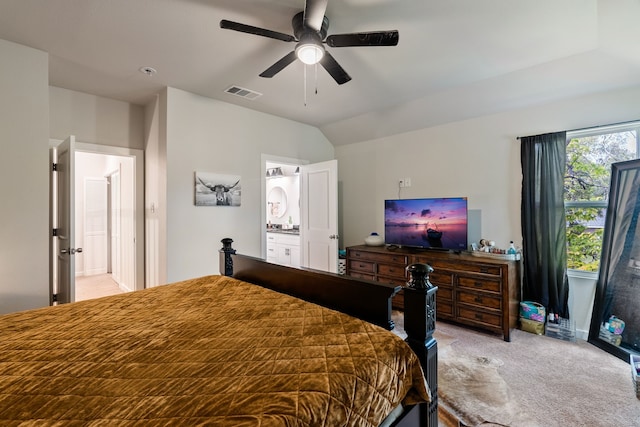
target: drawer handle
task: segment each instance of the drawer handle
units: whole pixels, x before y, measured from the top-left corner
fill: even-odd
[[[359,264],[359,267],[362,268],[363,268],[367,266],[364,264]]]
[[[391,268],[388,270],[390,273],[394,273],[395,271],[395,269]]]
[[[489,269],[485,267],[481,267],[480,272],[483,273],[489,273]]]
[[[482,297],[476,296],[474,299],[474,301],[478,303],[482,303],[483,301]]]
[[[481,282],[474,282],[474,286],[477,287],[482,287],[483,285],[483,283]]]
[[[483,320],[483,315],[480,313],[475,313],[475,318],[479,320]]]

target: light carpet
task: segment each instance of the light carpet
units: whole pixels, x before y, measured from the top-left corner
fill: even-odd
[[[629,364],[584,341],[570,342],[517,330],[511,332],[511,342],[506,342],[499,336],[443,322],[437,322],[435,337],[438,341],[439,383],[439,397],[440,407],[455,412],[465,406],[470,406],[457,418],[460,425],[476,426],[507,425],[515,427],[571,427],[575,426],[606,427],[640,427],[640,401],[634,393]],[[447,384],[447,377],[455,378],[452,382],[483,383],[487,385],[483,398],[474,391],[474,397],[464,396]],[[501,402],[502,409],[497,412],[490,412],[497,407],[483,408],[486,404],[485,399],[491,402]],[[455,365],[455,370],[442,370],[447,365]],[[464,386],[460,389],[471,392],[474,388]],[[473,375],[483,376],[482,380],[473,379]],[[497,390],[492,396],[491,390]],[[477,403],[469,405],[472,400]],[[394,320],[402,318],[394,316]]]
[[[486,425],[507,426],[516,424],[524,427],[535,425],[528,423],[526,414],[511,397],[508,385],[499,373],[498,368],[504,364],[500,359],[457,354],[451,345],[457,341],[455,337],[441,330],[436,330],[433,335],[438,344],[438,385],[439,413],[440,425],[449,427]],[[402,337],[406,337],[401,314],[394,311],[395,332]]]

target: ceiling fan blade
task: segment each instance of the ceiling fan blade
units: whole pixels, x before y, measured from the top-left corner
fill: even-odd
[[[321,30],[327,6],[329,0],[307,0],[305,5],[303,22],[305,26],[310,28],[318,32]]]
[[[397,46],[399,39],[399,35],[398,31],[394,30],[392,31],[387,31],[367,32],[361,33],[339,34],[331,35],[326,38],[326,42],[328,46],[333,47],[367,46]]]
[[[287,42],[292,42],[297,40],[291,35],[274,31],[227,20],[220,20],[220,28],[232,30],[256,35],[279,40]]]
[[[295,51],[293,51],[288,54],[275,63],[270,67],[264,71],[259,75],[260,77],[271,78],[272,77],[294,61],[295,61],[297,57]]]
[[[339,85],[346,83],[352,79],[347,73],[329,53],[325,51],[324,55],[320,62],[320,63],[325,69],[334,79]]]

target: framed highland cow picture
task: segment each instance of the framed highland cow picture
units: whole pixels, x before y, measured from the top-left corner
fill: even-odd
[[[195,206],[241,206],[241,189],[240,176],[202,172],[195,172],[195,180],[194,184],[195,192]]]

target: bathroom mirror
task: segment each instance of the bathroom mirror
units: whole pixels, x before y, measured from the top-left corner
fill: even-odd
[[[612,165],[611,181],[608,207],[604,230],[602,254],[588,341],[600,348],[628,362],[630,354],[640,353],[640,228],[638,222],[640,211],[640,159],[616,163]],[[604,326],[611,326],[612,330],[617,322],[610,322],[611,315],[623,321],[625,326],[621,334],[615,334]]]
[[[287,209],[287,196],[285,190],[279,186],[274,186],[269,192],[267,199],[267,207],[269,216],[275,218],[280,218],[286,213]]]

